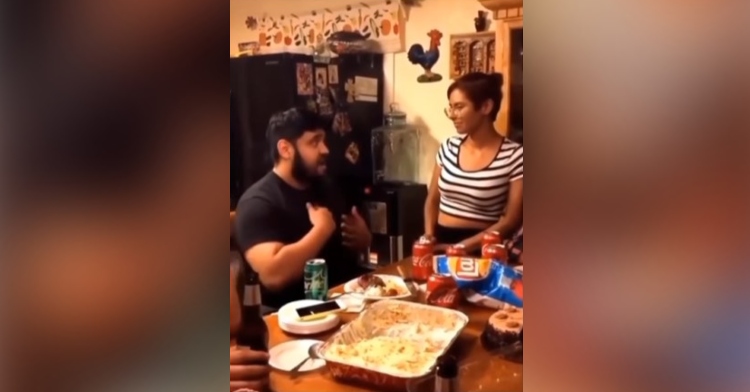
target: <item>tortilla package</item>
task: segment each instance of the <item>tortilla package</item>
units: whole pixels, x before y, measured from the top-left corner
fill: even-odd
[[[510,305],[519,308],[523,308],[523,273],[499,262],[489,259],[465,257],[457,257],[441,255],[435,258],[435,273],[442,275],[451,276],[468,301],[477,305],[495,309],[502,309]]]

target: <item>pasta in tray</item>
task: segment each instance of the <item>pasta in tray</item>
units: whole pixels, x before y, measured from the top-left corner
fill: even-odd
[[[442,350],[441,346],[429,340],[421,340],[391,336],[379,336],[348,344],[332,344],[326,354],[328,359],[392,374],[402,374],[406,377],[415,374],[419,374],[430,368]]]

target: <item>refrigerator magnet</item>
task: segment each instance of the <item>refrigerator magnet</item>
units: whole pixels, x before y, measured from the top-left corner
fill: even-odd
[[[338,65],[336,64],[329,64],[328,67],[328,83],[331,84],[337,84],[339,83],[338,70]]]
[[[357,163],[360,157],[360,151],[358,146],[355,142],[351,142],[353,143],[350,143],[345,152],[345,156],[348,161],[353,164]]]
[[[337,112],[334,117],[332,128],[333,132],[341,136],[343,136],[348,133],[352,131],[350,120],[347,112]]]
[[[345,84],[344,88],[347,93],[347,102],[352,103],[354,102],[355,98],[355,84],[354,79],[348,79]]]
[[[319,114],[323,116],[332,116],[334,113],[333,108],[330,97],[328,94],[328,90],[318,87],[316,92],[317,98],[317,102]]]
[[[315,67],[315,86],[321,89],[326,89],[328,86],[328,72],[327,67]]]
[[[297,91],[298,95],[313,95],[313,83],[312,64],[308,63],[296,63],[296,73]]]

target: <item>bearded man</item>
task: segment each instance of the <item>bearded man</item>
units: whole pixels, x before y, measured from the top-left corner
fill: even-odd
[[[325,124],[317,114],[303,109],[296,108],[272,115],[266,132],[275,164],[271,171],[245,191],[238,203],[236,213],[237,242],[251,266],[259,275],[262,286],[264,305],[278,308],[289,302],[304,298],[303,272],[306,261],[316,258],[326,259],[329,285],[334,286],[360,274],[359,257],[370,246],[371,236],[367,224],[356,208],[348,209],[341,193],[330,179],[326,178],[326,163],[329,152],[325,142]]]

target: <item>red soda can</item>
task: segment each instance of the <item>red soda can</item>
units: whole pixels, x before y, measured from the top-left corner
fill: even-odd
[[[455,281],[451,276],[446,276],[434,274],[428,279],[426,294],[426,302],[431,305],[454,309],[457,309],[460,303],[460,293]]]
[[[487,259],[495,260],[499,261],[503,263],[507,263],[508,259],[508,253],[506,248],[501,244],[490,244],[483,247],[482,252],[482,258]]]
[[[484,254],[484,250],[488,245],[502,244],[502,238],[498,231],[487,231],[483,234],[482,241],[482,254]]]
[[[412,276],[414,280],[421,283],[427,281],[433,273],[434,242],[426,237],[422,237],[414,243],[412,251]]]
[[[468,256],[468,252],[463,244],[454,244],[456,245],[452,245],[447,249],[446,254],[447,256],[456,257],[464,257]]]

